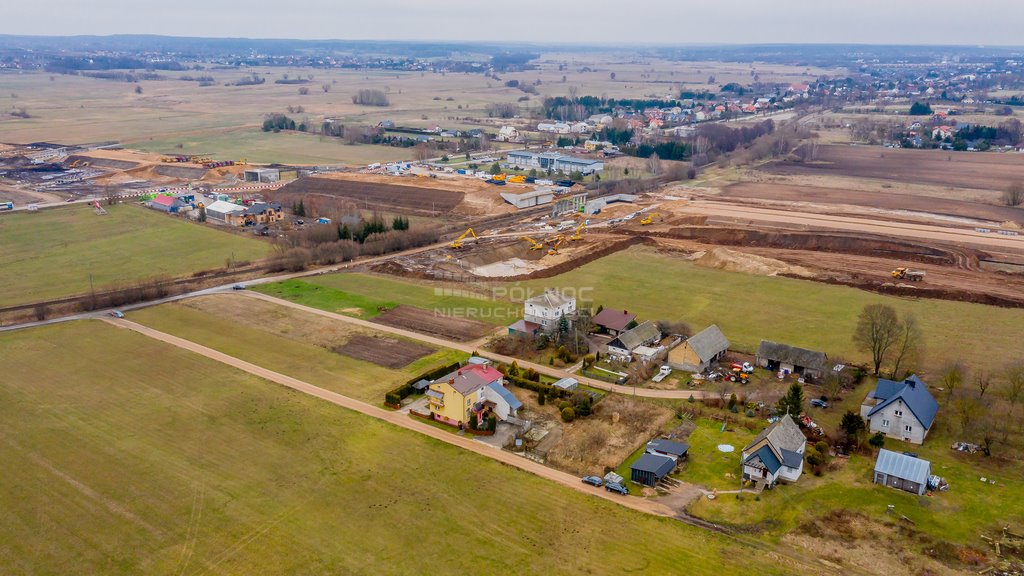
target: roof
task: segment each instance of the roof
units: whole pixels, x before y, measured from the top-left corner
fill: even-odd
[[[427,390],[425,394],[426,394],[426,396],[435,398],[439,399],[443,399],[444,395],[442,393],[435,390]]]
[[[505,387],[498,383],[490,383],[489,388],[495,392],[508,403],[510,409],[517,410],[523,406],[521,401]]]
[[[687,453],[689,449],[689,445],[664,439],[655,439],[647,443],[647,450],[653,450],[676,456],[681,456]]]
[[[676,462],[672,459],[665,456],[654,454],[647,454],[645,453],[630,466],[631,470],[637,470],[652,473],[659,478],[667,475],[675,468]]]
[[[171,207],[176,206],[181,206],[182,202],[175,198],[170,196],[156,196],[150,203]]]
[[[756,436],[744,450],[745,452],[766,438],[771,445],[781,453],[784,449],[794,452],[799,452],[800,448],[806,444],[806,439],[791,416],[787,415],[783,415],[779,420],[769,426]]]
[[[217,200],[206,207],[207,212],[228,213],[246,210],[245,207],[232,203],[220,200]]]
[[[713,324],[691,337],[686,341],[690,347],[702,362],[707,362],[720,353],[728,350],[730,343],[720,329]]]
[[[883,379],[878,380],[876,388],[871,394],[880,402],[874,406],[868,414],[868,418],[896,401],[901,400],[908,407],[925,429],[930,429],[938,409],[938,403],[927,389],[927,385],[915,374],[903,381],[895,381]]]
[[[904,454],[891,451],[884,449],[880,449],[874,469],[875,473],[879,472],[921,484],[926,484],[930,471],[930,462],[925,460]]]
[[[569,390],[574,388],[578,386],[579,382],[575,378],[567,377],[559,380],[553,383],[552,386],[557,388]]]
[[[646,321],[621,334],[610,342],[608,346],[624,349],[631,351],[647,342],[660,338],[660,332],[654,323],[650,321]]]
[[[502,378],[502,374],[493,367],[488,365],[472,364],[463,367],[436,380],[432,383],[449,383],[455,390],[461,394],[466,395],[482,387]]]
[[[629,323],[636,319],[636,315],[625,310],[602,309],[592,320],[593,324],[618,332],[624,330]]]
[[[527,333],[532,333],[540,329],[542,325],[524,320],[519,320],[509,326],[509,329],[512,330]]]
[[[744,462],[744,464],[758,467],[758,464],[767,469],[773,476],[782,467],[782,463],[768,445],[764,445],[757,451],[749,456]]]
[[[429,388],[430,381],[426,379],[422,379],[413,384],[413,388],[416,390],[421,390]]]
[[[563,295],[559,292],[554,290],[546,290],[543,294],[527,299],[525,303],[550,308],[560,308],[566,304],[575,303],[575,298]]]
[[[803,456],[797,452],[785,449],[781,449],[781,453],[783,457],[783,462],[784,466],[792,468],[799,468],[803,460]]]
[[[245,210],[245,214],[262,214],[268,210],[272,210],[281,211],[281,204],[274,202],[270,203],[257,203],[250,206]]]
[[[815,351],[788,345],[762,340],[757,353],[757,357],[817,370],[824,370],[827,355],[823,352]]]

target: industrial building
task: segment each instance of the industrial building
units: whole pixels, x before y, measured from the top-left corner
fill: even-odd
[[[508,153],[508,163],[511,167],[521,169],[531,169],[561,171],[565,173],[578,172],[585,175],[602,172],[604,163],[598,160],[579,158],[570,156],[555,152],[535,153],[524,151],[514,151]]]
[[[500,194],[505,201],[519,209],[522,209],[551,203],[554,198],[554,190],[550,188],[538,188],[532,191],[518,194],[504,192]]]
[[[244,180],[248,182],[252,182],[271,183],[279,181],[281,178],[280,170],[275,168],[253,168],[244,170]]]

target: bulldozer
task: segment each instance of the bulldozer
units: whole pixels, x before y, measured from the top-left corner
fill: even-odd
[[[548,255],[555,255],[559,254],[558,249],[565,241],[565,237],[561,235],[558,235],[548,240],[550,248],[548,251]]]
[[[572,235],[568,238],[572,241],[578,241],[583,239],[582,233],[586,228],[586,222],[584,221],[579,224]]]
[[[545,247],[543,245],[532,238],[528,236],[524,236],[520,238],[530,244],[529,250],[541,250]]]
[[[649,225],[653,223],[653,218],[657,216],[661,220],[661,215],[657,213],[650,213],[643,218],[639,223],[644,226]]]
[[[891,273],[891,275],[894,280],[901,280],[905,279],[911,281],[922,281],[925,276],[925,271],[912,270],[905,267],[900,267],[895,269]]]
[[[474,239],[478,238],[473,229],[469,228],[449,245],[453,249],[461,249],[463,246],[463,240],[471,235]]]

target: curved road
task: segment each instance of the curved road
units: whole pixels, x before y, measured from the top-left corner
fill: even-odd
[[[715,525],[677,513],[666,505],[643,498],[622,496],[582,483],[578,477],[460,435],[446,431],[414,418],[403,412],[386,410],[242,360],[190,341],[124,319],[104,318],[106,322],[118,327],[131,330],[157,340],[200,355],[256,376],[337,405],[501,462],[591,496],[602,498],[643,513],[680,520],[687,524],[715,532],[740,544],[767,552],[777,559],[815,574],[838,573],[833,567],[822,561],[795,551],[781,549],[753,539],[732,534]],[[844,574],[860,572],[847,569]],[[379,325],[369,323],[375,328]]]

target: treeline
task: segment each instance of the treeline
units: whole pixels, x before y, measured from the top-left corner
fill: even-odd
[[[376,89],[362,89],[352,96],[353,104],[385,107],[390,105],[388,97],[382,90]]]
[[[709,123],[701,124],[697,129],[695,141],[700,140],[702,144],[698,145],[704,148],[706,152],[715,151],[723,153],[731,152],[742,146],[748,145],[761,136],[773,133],[775,129],[775,125],[771,118],[755,124],[745,124],[737,129],[718,123]]]
[[[595,114],[612,112],[616,107],[630,108],[636,110],[641,110],[654,107],[659,108],[680,106],[678,100],[646,99],[621,99],[586,96],[575,98],[557,96],[555,97],[547,97],[542,101],[541,112],[545,118],[562,121],[581,121]]]
[[[65,56],[53,57],[47,64],[45,68],[47,72],[66,73],[73,73],[78,71],[91,70],[157,70],[178,71],[187,70],[187,67],[178,62],[172,61],[149,61],[131,57],[90,55],[91,56]]]
[[[300,271],[312,264],[328,265],[349,261],[361,256],[377,256],[436,243],[440,238],[440,230],[435,228],[412,229],[406,228],[387,229],[382,220],[371,220],[349,229],[345,224],[337,226],[318,225],[286,235],[279,247],[279,254],[271,258],[267,268],[271,271]]]
[[[262,127],[263,132],[278,132],[281,130],[296,130],[297,128],[296,122],[283,114],[277,113],[273,113],[265,116],[265,117]],[[305,131],[305,125],[303,124],[300,130]]]
[[[117,71],[102,71],[100,72],[81,72],[80,75],[85,77],[133,83],[145,80],[150,81],[164,80],[168,77],[158,74],[145,72],[141,73]]]
[[[643,158],[648,158],[653,155],[657,155],[659,159],[680,161],[689,159],[692,154],[692,148],[689,143],[679,140],[675,139],[656,143],[644,143],[634,146],[624,146],[619,150],[628,155]]]

